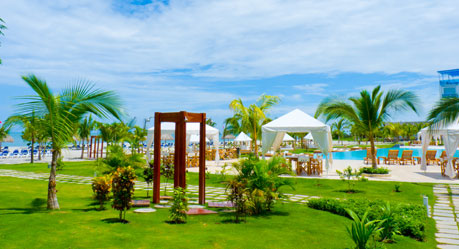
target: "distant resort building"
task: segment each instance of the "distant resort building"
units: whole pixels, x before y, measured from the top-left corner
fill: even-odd
[[[458,97],[459,95],[459,69],[450,69],[452,70],[448,70],[438,71],[439,75],[440,90],[440,94],[442,98],[454,97]]]

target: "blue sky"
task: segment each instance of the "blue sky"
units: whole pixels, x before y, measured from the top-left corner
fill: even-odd
[[[2,2],[0,17],[4,19],[8,28],[1,38],[0,57],[4,61],[0,68],[0,121],[14,112],[15,97],[32,93],[19,76],[33,73],[44,79],[55,89],[59,89],[79,79],[87,79],[95,82],[98,87],[117,91],[123,99],[127,114],[142,120],[158,111],[184,111],[205,112],[222,126],[221,121],[232,114],[227,106],[232,99],[239,98],[250,104],[262,93],[281,96],[282,102],[271,111],[274,118],[298,107],[312,115],[322,98],[331,95],[347,97],[380,84],[386,89],[393,88],[412,90],[422,98],[422,109],[419,116],[409,113],[395,116],[394,120],[422,120],[439,96],[437,70],[459,68],[459,21],[457,17],[459,2],[455,1],[337,1],[282,1],[266,0],[202,1],[198,0],[168,1],[94,1],[86,0],[76,1],[17,0]]]

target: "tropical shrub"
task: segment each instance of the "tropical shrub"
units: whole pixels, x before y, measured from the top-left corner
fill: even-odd
[[[348,166],[347,168],[343,170],[343,172],[336,170],[337,173],[343,181],[346,181],[348,185],[348,189],[347,191],[348,193],[352,193],[355,192],[354,185],[355,185],[355,181],[353,180],[359,180],[360,176],[361,176],[361,172],[356,169],[352,170],[351,166]]]
[[[251,208],[251,203],[249,200],[250,193],[245,186],[245,184],[234,179],[231,179],[227,186],[227,191],[229,191],[228,198],[228,200],[232,202],[234,206],[235,212],[235,222],[238,223],[240,222],[240,218],[243,217],[245,222],[246,215],[251,213],[250,212]]]
[[[117,145],[110,145],[108,148],[107,158],[99,159],[106,168],[104,173],[111,173],[115,171],[120,167],[127,167],[129,166],[135,169],[139,169],[143,167],[146,163],[141,154],[135,153],[137,154],[127,155],[121,146]]]
[[[360,168],[360,173],[373,174],[389,174],[390,170],[387,168],[376,168],[376,169],[372,167],[364,167]]]
[[[270,210],[276,201],[283,196],[280,190],[281,187],[286,186],[293,186],[291,179],[280,177],[283,174],[291,174],[291,171],[287,167],[283,167],[283,165],[288,165],[283,157],[274,157],[268,160],[262,160],[250,155],[248,159],[242,159],[238,162],[234,163],[233,166],[237,172],[237,174],[233,180],[240,182],[249,193],[248,198],[253,205],[251,205],[251,212],[255,214],[259,214]]]
[[[164,189],[164,195],[167,195],[167,185],[168,181],[174,177],[174,164],[170,163],[164,163],[163,165],[162,163],[160,170],[160,174],[165,177],[166,181],[166,183]]]
[[[326,211],[351,218],[345,209],[351,209],[361,217],[368,209],[368,217],[372,220],[378,219],[379,220],[383,220],[385,211],[380,207],[387,206],[386,202],[380,200],[372,201],[365,199],[353,199],[341,200],[326,198],[310,199],[307,205],[311,208]],[[394,221],[394,230],[399,232],[402,236],[408,236],[419,240],[423,240],[425,236],[425,230],[427,222],[427,213],[425,207],[422,205],[398,203],[391,203],[391,210]]]
[[[180,223],[186,223],[188,207],[188,199],[186,195],[186,190],[180,187],[176,187],[174,191],[171,208],[170,209],[170,217],[169,215],[170,222],[179,224]]]
[[[370,238],[374,237],[381,229],[381,221],[377,220],[369,220],[367,216],[368,216],[368,211],[365,212],[361,218],[355,213],[349,209],[345,209],[349,215],[353,220],[350,228],[347,227],[347,231],[349,235],[356,245],[356,249],[366,249]]]
[[[394,191],[397,192],[401,192],[400,187],[402,187],[398,184],[395,184],[394,187],[395,188]]]
[[[112,180],[113,203],[112,206],[115,209],[120,211],[119,217],[121,221],[126,221],[125,219],[126,211],[131,208],[131,203],[134,192],[134,186],[136,177],[134,169],[129,166],[127,167],[119,168],[113,173]],[[124,211],[124,217],[122,216]]]
[[[99,201],[100,207],[99,209],[102,210],[104,209],[104,202],[109,200],[109,197],[111,189],[111,176],[107,175],[105,176],[99,177],[95,177],[93,180],[92,185],[92,189],[94,193],[94,198]]]
[[[389,242],[393,240],[393,236],[398,233],[398,232],[394,216],[395,216],[394,213],[393,208],[392,210],[389,202],[387,202],[386,205],[381,207],[383,213],[381,218],[383,221],[381,225],[380,240]]]
[[[63,156],[59,156],[56,162],[56,170],[59,171],[63,169],[65,165],[64,161],[63,160],[64,157]]]
[[[147,197],[149,197],[149,193],[148,189],[149,185],[153,182],[154,172],[153,173],[153,168],[149,166],[145,167],[147,168],[144,168],[142,177],[145,181],[147,184]]]

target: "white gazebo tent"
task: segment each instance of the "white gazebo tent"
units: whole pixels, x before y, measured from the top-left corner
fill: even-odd
[[[288,134],[286,132],[283,138],[283,142],[288,142],[296,140]]]
[[[216,158],[215,160],[218,164],[219,158],[219,147],[218,149],[219,141],[219,130],[206,124],[206,141],[208,139],[212,141],[214,146],[216,150]],[[186,140],[187,146],[190,142],[191,135],[199,135],[200,131],[200,123],[193,123],[189,122],[191,123],[186,123]],[[169,122],[161,122],[161,135],[168,134],[175,134],[175,123]],[[151,160],[150,149],[154,139],[154,127],[148,128],[147,143],[147,156],[149,162]]]
[[[313,138],[312,133],[308,133],[304,138],[306,140],[313,140]]]
[[[243,132],[241,132],[234,140],[234,142],[241,143],[243,147],[242,149],[245,150],[247,149],[247,144],[250,142],[252,142],[252,139],[247,135]]]
[[[332,164],[332,158],[331,154],[332,148],[332,139],[330,127],[327,125],[298,109],[296,109],[262,126],[262,151],[263,155],[272,148],[277,151],[284,137],[286,132],[299,133],[310,132],[318,146],[324,155],[326,160],[326,166],[327,172],[329,167],[329,160]]]
[[[199,135],[195,134],[191,134],[189,141],[190,143],[194,143],[195,144],[200,143],[200,139]],[[206,136],[206,142],[209,142],[210,141]]]
[[[432,137],[437,137],[442,136],[445,147],[447,163],[445,174],[451,178],[455,178],[456,174],[453,168],[452,160],[457,149],[459,145],[459,124],[457,119],[456,121],[448,125],[441,125],[437,127],[429,129],[428,127],[421,129],[422,146],[421,169],[425,171],[427,167],[426,158],[426,152],[430,143]]]

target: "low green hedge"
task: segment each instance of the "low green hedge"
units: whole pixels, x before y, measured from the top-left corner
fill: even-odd
[[[364,167],[360,168],[360,173],[373,174],[389,174],[390,170],[387,168],[379,168],[375,169],[371,167]]]
[[[381,207],[385,206],[385,202],[381,200],[373,201],[365,199],[355,199],[341,200],[326,198],[321,198],[317,199],[313,199],[309,200],[308,205],[311,208],[326,211],[350,218],[347,214],[346,209],[352,210],[360,216],[364,214],[367,209],[369,210],[368,218],[371,220],[377,219],[381,219],[383,212]],[[391,203],[391,208],[394,212],[394,219],[397,227],[401,235],[408,236],[419,240],[423,240],[425,236],[425,229],[427,222],[427,211],[423,205],[404,204],[396,203]]]

